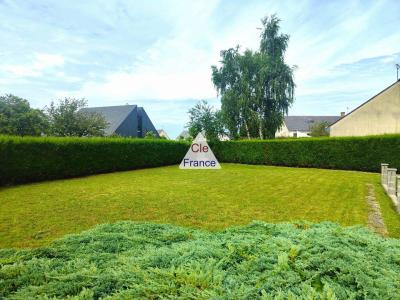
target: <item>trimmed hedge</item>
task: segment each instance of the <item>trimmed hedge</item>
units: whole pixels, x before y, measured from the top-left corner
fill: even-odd
[[[123,138],[67,138],[45,137],[16,137],[0,136],[0,185],[73,177],[101,173],[177,164],[182,160],[188,148],[188,143],[156,139],[152,140]],[[210,145],[217,158],[221,162],[274,165],[280,166],[324,168],[380,172],[380,163],[385,162],[396,168],[400,169],[400,135],[384,135],[380,136],[332,138],[317,138],[238,141],[215,142]]]
[[[400,135],[384,135],[380,136],[327,138],[282,139],[259,141],[261,140],[241,141],[232,141],[212,143],[211,148],[218,159],[222,162],[275,165],[281,166],[322,168],[365,171],[380,172],[380,164],[384,162],[389,163],[391,167],[400,169]]]
[[[127,138],[71,138],[43,137],[18,137],[0,136],[0,185],[73,177],[101,173],[176,164],[180,162],[188,149],[188,143],[156,139],[152,140]]]

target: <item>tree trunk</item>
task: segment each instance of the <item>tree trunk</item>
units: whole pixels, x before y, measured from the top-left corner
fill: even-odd
[[[259,116],[259,127],[258,125],[259,129],[259,136],[261,140],[263,139],[263,135],[262,124],[262,118],[263,117]]]
[[[244,118],[244,123],[246,131],[247,137],[249,139],[250,139],[250,135],[248,126],[246,121]]]

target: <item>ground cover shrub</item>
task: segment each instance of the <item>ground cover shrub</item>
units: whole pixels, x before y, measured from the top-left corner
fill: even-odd
[[[217,158],[222,162],[275,165],[297,167],[307,167],[337,169],[366,171],[379,172],[381,162],[389,163],[391,167],[400,169],[400,135],[383,135],[381,136],[353,137],[329,138],[278,139],[261,141],[259,140],[253,140],[233,141],[214,143],[211,146]]]
[[[74,295],[76,299],[153,299],[157,298],[178,299],[379,299],[394,299],[399,296],[400,282],[400,240],[381,238],[362,227],[344,227],[331,223],[291,223],[271,224],[256,221],[248,226],[233,228],[214,233],[186,228],[146,223],[124,222],[102,225],[80,234],[66,236],[47,247],[29,250],[0,249],[0,298],[27,299],[38,297],[42,299],[56,299]]]
[[[187,150],[188,143],[156,139],[110,138],[76,138],[70,137],[66,138],[54,137],[14,137],[0,136],[0,185],[80,176],[108,172],[160,166],[175,164],[179,163]]]

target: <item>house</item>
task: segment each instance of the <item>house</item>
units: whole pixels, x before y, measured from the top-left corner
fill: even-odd
[[[122,105],[120,106],[114,106],[98,107],[84,108],[80,110],[83,112],[92,113],[96,113],[100,114],[104,116],[108,124],[107,128],[105,130],[105,135],[108,136],[114,135],[118,135],[126,137],[144,137],[148,131],[151,131],[158,137],[157,131],[143,108],[136,105]]]
[[[160,138],[164,138],[169,140],[170,139],[165,130],[161,129],[157,130],[157,131]]]
[[[397,81],[353,110],[344,117],[334,123],[330,127],[330,136],[359,136],[400,133],[400,80]]]
[[[226,134],[219,134],[218,137],[219,140],[222,141],[229,141],[230,139],[230,137]]]
[[[310,134],[311,126],[314,124],[322,122],[327,122],[328,124],[332,124],[341,118],[341,116],[285,116],[283,126],[276,132],[275,137],[310,137],[309,132]]]
[[[188,130],[183,130],[176,138],[176,140],[187,139],[191,138],[190,134],[189,134]]]

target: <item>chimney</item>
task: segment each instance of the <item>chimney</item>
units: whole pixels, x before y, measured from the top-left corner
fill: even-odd
[[[345,112],[341,112],[340,115],[342,117],[344,117],[346,113]]]

